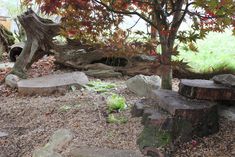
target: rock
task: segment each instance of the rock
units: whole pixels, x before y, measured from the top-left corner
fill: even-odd
[[[133,92],[139,96],[145,96],[147,97],[151,92],[153,90],[159,89],[161,86],[161,80],[159,76],[155,76],[153,75],[151,76],[137,75],[127,80],[126,83],[128,89]]]
[[[12,88],[17,88],[17,83],[20,79],[18,76],[13,74],[10,74],[6,76],[5,80],[5,84],[11,87]]]
[[[13,68],[14,64],[15,63],[9,62],[7,63],[0,63],[0,70],[9,68]]]
[[[60,129],[58,130],[54,133],[50,139],[49,143],[48,143],[52,150],[53,149],[58,149],[62,148],[65,144],[72,140],[74,135],[73,134],[72,132],[66,129]]]
[[[235,122],[235,106],[224,106],[220,105],[219,108],[219,114],[220,116],[225,118],[231,121]]]
[[[54,133],[47,144],[43,147],[35,151],[34,150],[33,157],[61,157],[63,156],[58,153],[54,151],[58,150],[61,150],[62,148],[63,147],[72,140],[74,136],[72,132],[66,129],[59,129]]]
[[[183,79],[180,81],[179,88],[179,93],[184,96],[193,99],[210,100],[214,101],[219,100],[223,101],[224,100],[229,100],[227,101],[235,100],[235,90],[232,88],[230,88],[220,84],[215,84],[213,81],[209,80],[203,80],[197,79],[191,80],[187,79]]]
[[[70,155],[73,157],[142,157],[142,155],[141,154],[136,152],[137,151],[125,150],[110,149],[106,148],[73,148]]]
[[[89,76],[101,78],[117,77],[121,77],[122,75],[121,73],[117,72],[115,72],[115,71],[111,69],[107,70],[94,70],[90,69],[90,70],[84,72]]]
[[[131,58],[133,59],[133,60],[145,62],[152,62],[156,61],[156,56],[142,55],[137,55]]]
[[[58,154],[60,153],[54,152],[54,151],[50,149],[43,148],[38,150],[37,150],[33,153],[33,157],[62,157],[62,155]]]
[[[220,75],[217,75],[212,78],[213,81],[218,84],[222,84],[229,87],[235,87],[235,75],[229,74],[224,74]]]
[[[64,93],[72,87],[70,86],[74,86],[78,89],[79,89],[83,86],[89,82],[88,77],[82,72],[75,72],[71,73],[57,74],[35,78],[23,80],[21,80],[17,83],[18,87],[18,90],[19,94],[26,95],[39,95],[46,96],[51,95],[55,93],[59,93],[62,94]]]
[[[89,64],[85,66],[85,69],[96,70],[114,70],[114,67],[106,65],[107,64],[99,63],[95,63],[93,64]]]
[[[3,137],[9,136],[8,135],[8,134],[4,132],[1,132],[0,130],[0,138]]]

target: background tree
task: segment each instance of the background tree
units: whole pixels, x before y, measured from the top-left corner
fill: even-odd
[[[203,39],[209,31],[223,32],[226,28],[233,27],[233,31],[235,35],[235,4],[234,0],[212,0],[208,1],[200,0],[37,0],[36,2],[41,5],[41,10],[46,13],[60,15],[65,29],[61,33],[64,35],[75,37],[80,39],[85,42],[97,42],[101,36],[107,35],[107,31],[112,30],[114,26],[117,27],[123,20],[123,15],[137,15],[157,30],[157,42],[161,48],[161,54],[160,61],[163,65],[162,82],[162,88],[167,89],[171,89],[172,68],[172,55],[177,55],[177,44],[174,43],[177,38],[181,42],[188,43],[190,48],[196,50],[195,43],[196,39]],[[188,22],[192,22],[191,30],[187,31],[178,31],[183,22]],[[31,0],[25,0],[27,5]]]

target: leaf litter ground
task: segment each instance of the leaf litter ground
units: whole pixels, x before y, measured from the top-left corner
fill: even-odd
[[[75,133],[75,138],[72,143],[77,146],[105,147],[110,148],[123,149],[138,150],[136,143],[137,137],[142,130],[141,119],[131,117],[130,110],[135,101],[141,98],[129,92],[126,88],[125,83],[126,78],[121,78],[117,79],[106,79],[101,81],[116,84],[115,88],[111,88],[108,92],[119,94],[125,97],[128,108],[119,113],[113,114],[127,118],[126,123],[107,123],[107,119],[108,115],[106,101],[106,95],[99,92],[86,89],[82,90],[72,90],[64,95],[58,95],[47,97],[33,96],[35,97],[22,97],[18,95],[17,91],[10,89],[0,84],[0,131],[8,133],[7,137],[0,137],[0,156],[4,155],[12,157],[28,157],[32,156],[32,152],[36,149],[45,145],[54,131],[61,128],[65,128],[69,129]],[[204,138],[197,138],[187,143],[178,146],[173,155],[179,157],[197,157],[201,156],[212,157],[216,156],[223,157],[231,157],[235,155],[235,136],[234,123],[221,118],[220,123],[221,129],[217,134]],[[53,62],[53,58],[45,58],[34,64],[32,69],[28,72],[30,77],[35,77],[45,75],[52,73],[60,73],[64,71],[56,70]],[[177,89],[178,79],[173,81],[175,91]],[[90,80],[96,80],[92,78]]]

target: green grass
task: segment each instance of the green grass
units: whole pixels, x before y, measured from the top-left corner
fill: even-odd
[[[190,67],[191,67],[194,72],[204,73],[217,72],[225,70],[230,70],[235,72],[235,36],[232,36],[232,32],[231,31],[227,31],[224,33],[214,33],[214,32],[209,34],[206,39],[197,41],[198,51],[199,52],[185,51],[181,46],[180,50],[180,54],[178,58],[181,60],[182,59],[186,62],[188,62]]]

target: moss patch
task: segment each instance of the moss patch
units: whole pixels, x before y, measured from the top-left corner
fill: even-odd
[[[160,129],[159,127],[153,126],[145,126],[144,129],[141,134],[137,141],[137,143],[142,151],[145,147],[155,147],[159,148],[160,147],[164,147],[171,143],[172,141],[172,136],[170,132],[165,130]]]

